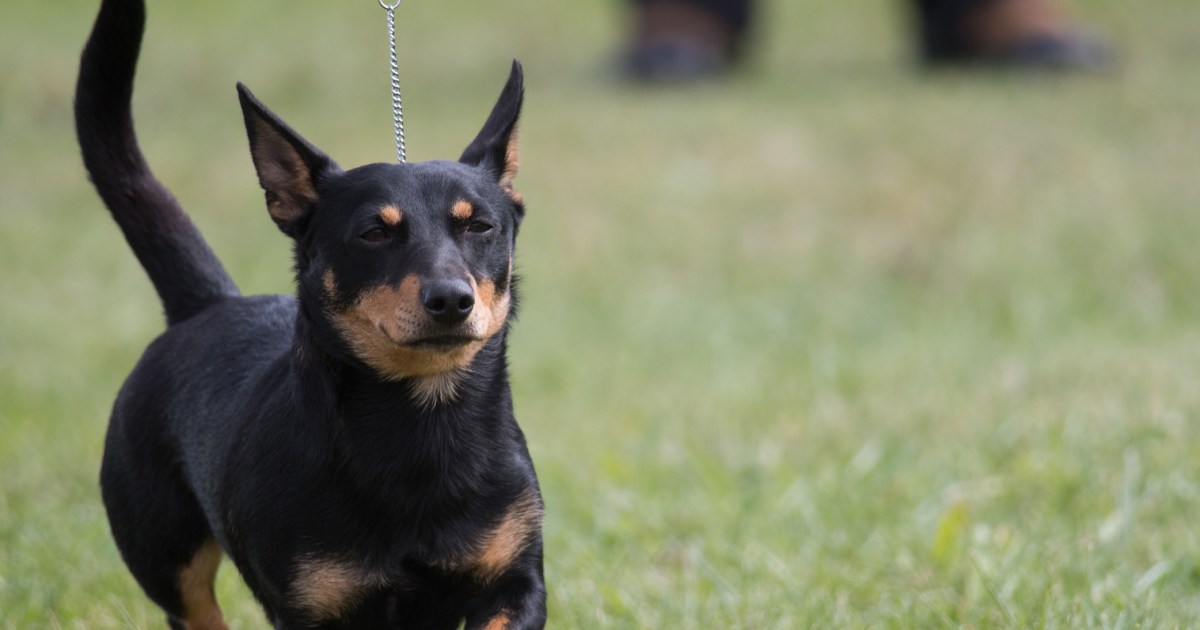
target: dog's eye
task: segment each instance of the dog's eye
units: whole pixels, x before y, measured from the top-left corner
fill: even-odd
[[[468,226],[468,231],[474,233],[485,233],[490,231],[494,228],[492,225],[482,221],[474,220]]]
[[[377,227],[369,230],[360,235],[360,238],[365,241],[373,243],[377,243],[382,242],[388,239],[388,234],[384,229]]]

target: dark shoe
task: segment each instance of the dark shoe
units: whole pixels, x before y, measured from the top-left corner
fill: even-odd
[[[1100,71],[1111,67],[1114,56],[1110,47],[1102,38],[1084,32],[1073,25],[1055,0],[992,0],[955,15],[942,15],[946,12],[923,8],[920,15],[925,61],[935,65],[962,63],[978,63],[1019,69]],[[924,3],[923,7],[933,7],[937,3]]]
[[[1054,70],[1104,71],[1114,66],[1114,55],[1110,45],[1100,37],[1079,33],[1072,33],[1061,36],[1037,36],[1011,43],[1007,48],[995,51],[988,56],[981,56],[981,60],[995,63],[999,65],[1020,68]]]
[[[661,39],[654,41],[636,43],[621,61],[622,76],[632,80],[657,83],[687,82],[724,76],[729,68],[729,60],[721,50],[706,46],[702,46],[684,39],[674,40]]]

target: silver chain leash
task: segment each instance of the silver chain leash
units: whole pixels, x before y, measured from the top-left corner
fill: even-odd
[[[395,0],[390,5],[383,0],[379,0],[380,6],[386,10],[387,15],[390,55],[391,83],[394,127],[398,162],[406,163],[406,155],[403,112],[396,47],[394,10],[399,6],[402,0]]]

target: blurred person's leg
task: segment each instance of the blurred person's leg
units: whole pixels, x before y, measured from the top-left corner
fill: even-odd
[[[1092,68],[1103,66],[1109,57],[1104,44],[1080,31],[1066,15],[1059,0],[908,0],[915,17],[915,28],[923,59],[929,63],[980,62],[1002,63],[1019,67]],[[746,45],[755,10],[754,0],[632,0],[634,11],[632,39],[621,59],[622,69],[629,78],[652,81],[679,81],[722,75],[731,68]]]
[[[751,23],[753,8],[752,0],[634,0],[633,37],[621,59],[622,69],[629,78],[653,81],[672,81],[698,79],[724,74],[738,58],[745,44]]]

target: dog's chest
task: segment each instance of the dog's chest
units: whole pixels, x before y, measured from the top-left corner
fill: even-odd
[[[541,501],[534,492],[527,492],[519,497],[497,520],[488,521],[477,527],[436,529],[418,538],[407,535],[372,546],[338,553],[304,554],[297,562],[291,587],[293,605],[306,611],[315,620],[326,620],[339,618],[380,594],[423,591],[429,584],[458,584],[465,588],[483,589],[505,573],[539,536],[542,518]]]

